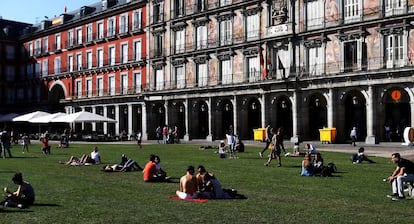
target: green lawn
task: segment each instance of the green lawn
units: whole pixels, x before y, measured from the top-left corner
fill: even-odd
[[[36,190],[36,204],[28,209],[4,208],[0,210],[0,223],[301,223],[414,223],[413,209],[414,200],[392,201],[384,196],[391,192],[391,186],[381,180],[391,173],[395,166],[386,158],[373,158],[377,163],[352,165],[348,159],[350,155],[339,153],[323,152],[325,162],[334,162],[340,171],[330,178],[314,177],[303,177],[299,176],[301,158],[283,158],[283,167],[267,167],[263,165],[265,160],[258,157],[259,148],[246,147],[246,152],[239,155],[241,159],[227,160],[219,159],[212,149],[200,150],[197,145],[144,145],[143,149],[137,149],[136,145],[106,144],[98,145],[103,158],[103,165],[75,167],[69,167],[58,163],[67,159],[72,155],[80,156],[85,153],[89,153],[94,145],[90,144],[73,144],[69,149],[57,149],[53,146],[51,157],[41,154],[40,145],[32,145],[29,153],[22,154],[19,146],[14,146],[13,150],[14,158],[4,160],[0,159],[0,187],[8,186],[11,190],[16,188],[10,180],[15,172],[22,172],[24,179],[30,182]],[[206,203],[199,203],[169,199],[178,188],[178,183],[143,183],[141,172],[117,173],[105,173],[100,171],[104,164],[113,164],[118,162],[123,152],[144,167],[150,153],[158,154],[161,158],[163,168],[175,179],[183,175],[188,165],[205,165],[208,171],[215,173],[225,188],[234,188],[246,196],[247,200],[210,200]]]

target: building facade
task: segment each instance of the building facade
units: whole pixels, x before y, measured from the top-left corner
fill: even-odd
[[[155,139],[157,126],[176,126],[183,140],[201,139],[212,140],[223,139],[228,132],[234,132],[242,139],[253,139],[253,129],[263,127],[270,122],[273,127],[284,127],[286,137],[293,141],[319,139],[319,128],[336,127],[338,142],[348,141],[351,128],[357,127],[359,141],[374,143],[385,140],[385,126],[391,126],[396,141],[401,141],[404,127],[413,127],[414,102],[412,68],[414,37],[413,23],[414,1],[408,0],[293,0],[242,1],[238,0],[158,0],[144,1],[122,0],[114,1],[104,0],[91,6],[86,6],[35,26],[20,38],[29,56],[26,72],[37,74],[45,87],[39,95],[44,94],[53,110],[65,110],[70,113],[80,110],[86,110],[116,119],[118,124],[78,124],[74,129],[116,135],[124,130],[130,134],[142,129],[144,139]]]

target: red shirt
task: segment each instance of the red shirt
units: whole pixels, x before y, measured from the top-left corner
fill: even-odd
[[[143,172],[143,177],[144,181],[148,181],[152,180],[154,175],[156,174],[157,170],[156,165],[151,161],[149,161],[145,166]]]

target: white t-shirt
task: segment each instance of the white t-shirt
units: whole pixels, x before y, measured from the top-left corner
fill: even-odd
[[[100,156],[99,151],[92,151],[91,153],[91,157],[95,162],[95,164],[99,164],[100,162]]]

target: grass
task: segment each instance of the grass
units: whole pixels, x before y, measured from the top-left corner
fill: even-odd
[[[53,147],[51,157],[41,154],[40,145],[32,145],[29,153],[21,154],[19,145],[13,147],[14,158],[4,160],[0,160],[0,187],[6,186],[15,190],[11,178],[15,172],[22,172],[24,178],[34,186],[36,193],[36,204],[28,209],[4,208],[0,210],[0,223],[190,223],[348,223],[409,223],[414,221],[412,214],[414,200],[392,201],[384,196],[391,192],[391,186],[381,180],[391,173],[395,166],[386,158],[373,158],[377,163],[352,165],[348,159],[349,155],[341,153],[323,152],[325,162],[335,162],[339,171],[333,178],[311,177],[303,177],[299,176],[301,158],[283,158],[283,166],[279,168],[275,166],[264,167],[265,160],[258,157],[259,148],[246,146],[246,152],[240,154],[240,160],[221,160],[211,149],[199,150],[197,145],[144,145],[143,149],[137,149],[136,145],[112,144],[98,145],[103,161],[102,165],[77,167],[70,167],[57,163],[68,159],[72,155],[80,156],[85,153],[89,153],[94,145],[90,144],[73,144],[69,149],[57,149]],[[249,198],[245,200],[210,200],[206,203],[198,203],[168,199],[178,188],[178,183],[143,183],[141,172],[117,173],[105,173],[100,171],[104,164],[113,164],[118,162],[123,152],[143,166],[151,153],[158,154],[161,158],[163,168],[176,180],[185,173],[187,165],[205,165],[207,169],[215,174],[225,188],[234,188]]]

